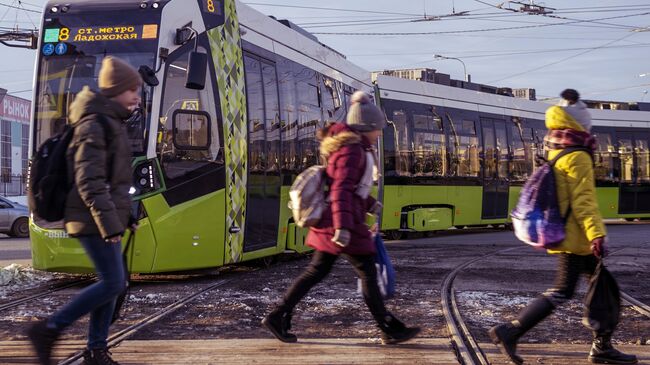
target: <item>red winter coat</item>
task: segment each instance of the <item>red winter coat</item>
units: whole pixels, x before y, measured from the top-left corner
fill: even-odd
[[[372,148],[370,143],[365,137],[354,131],[342,122],[331,127],[327,136],[321,143],[320,149],[321,155],[327,158],[327,165],[326,172],[328,176],[330,205],[323,215],[318,224],[311,228],[306,241],[307,245],[317,250],[337,255],[343,253],[355,255],[369,255],[375,253],[375,247],[368,227],[366,223],[366,213],[375,204],[375,199],[371,196],[364,200],[356,192],[356,188],[365,173],[366,151]],[[344,248],[331,241],[336,229],[347,229],[352,235],[348,246]]]

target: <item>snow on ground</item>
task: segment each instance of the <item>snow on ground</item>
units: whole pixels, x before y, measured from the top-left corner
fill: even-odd
[[[37,286],[44,282],[54,279],[54,274],[36,270],[30,267],[17,264],[12,264],[0,269],[0,299],[4,299],[10,294]]]

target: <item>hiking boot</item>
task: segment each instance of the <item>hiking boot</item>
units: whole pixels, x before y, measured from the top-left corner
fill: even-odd
[[[509,358],[513,362],[518,365],[524,364],[523,358],[517,355],[516,352],[517,342],[521,334],[520,329],[511,323],[505,323],[492,327],[489,331],[489,335],[495,345],[497,345],[501,352]]]
[[[277,339],[283,342],[290,343],[297,342],[297,335],[288,332],[291,328],[291,322],[292,314],[279,309],[275,309],[270,313],[261,321],[262,325],[272,332]]]
[[[407,341],[415,337],[420,331],[420,327],[407,327],[400,321],[390,314],[389,314],[379,322],[378,326],[382,331],[381,339],[383,345],[396,344]]]
[[[51,356],[53,347],[60,334],[60,331],[54,328],[48,327],[47,320],[42,320],[31,326],[28,330],[27,334],[38,356],[39,363],[43,365],[51,365],[52,363]]]
[[[597,336],[594,340],[588,358],[591,363],[608,364],[635,364],[639,361],[635,355],[626,354],[615,349],[611,343],[611,336],[607,335],[605,336]]]
[[[103,349],[86,349],[83,354],[83,359],[82,365],[119,365],[119,363],[111,358],[111,354],[109,350],[105,348]]]

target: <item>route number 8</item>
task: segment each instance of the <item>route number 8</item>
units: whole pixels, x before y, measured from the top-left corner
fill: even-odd
[[[59,40],[62,41],[67,41],[69,38],[70,32],[68,28],[61,28],[59,35]]]
[[[214,13],[215,11],[214,0],[207,0],[207,7],[208,11]]]

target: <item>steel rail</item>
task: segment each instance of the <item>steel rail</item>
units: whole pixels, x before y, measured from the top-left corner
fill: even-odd
[[[121,343],[146,326],[155,322],[184,306],[186,304],[202,294],[225,284],[233,280],[234,279],[225,279],[217,282],[191,294],[169,305],[153,314],[130,326],[114,334],[108,338],[108,348],[112,348],[117,346]],[[59,363],[59,365],[70,365],[81,359],[83,356],[83,350],[77,352],[65,360]]]
[[[476,262],[485,258],[504,252],[521,249],[524,247],[512,247],[506,249],[498,250],[467,261],[459,265],[451,272],[446,276],[443,282],[441,292],[441,301],[444,315],[450,335],[453,347],[459,362],[464,365],[489,365],[490,363],[486,356],[471,333],[468,327],[463,320],[457,305],[453,286],[453,282],[459,272]]]
[[[82,284],[88,283],[93,281],[95,279],[82,279],[78,280],[75,280],[53,288],[51,288],[43,292],[21,298],[4,303],[0,305],[0,311],[6,310],[15,307],[19,305],[30,301],[36,299],[49,295],[56,292]]]

